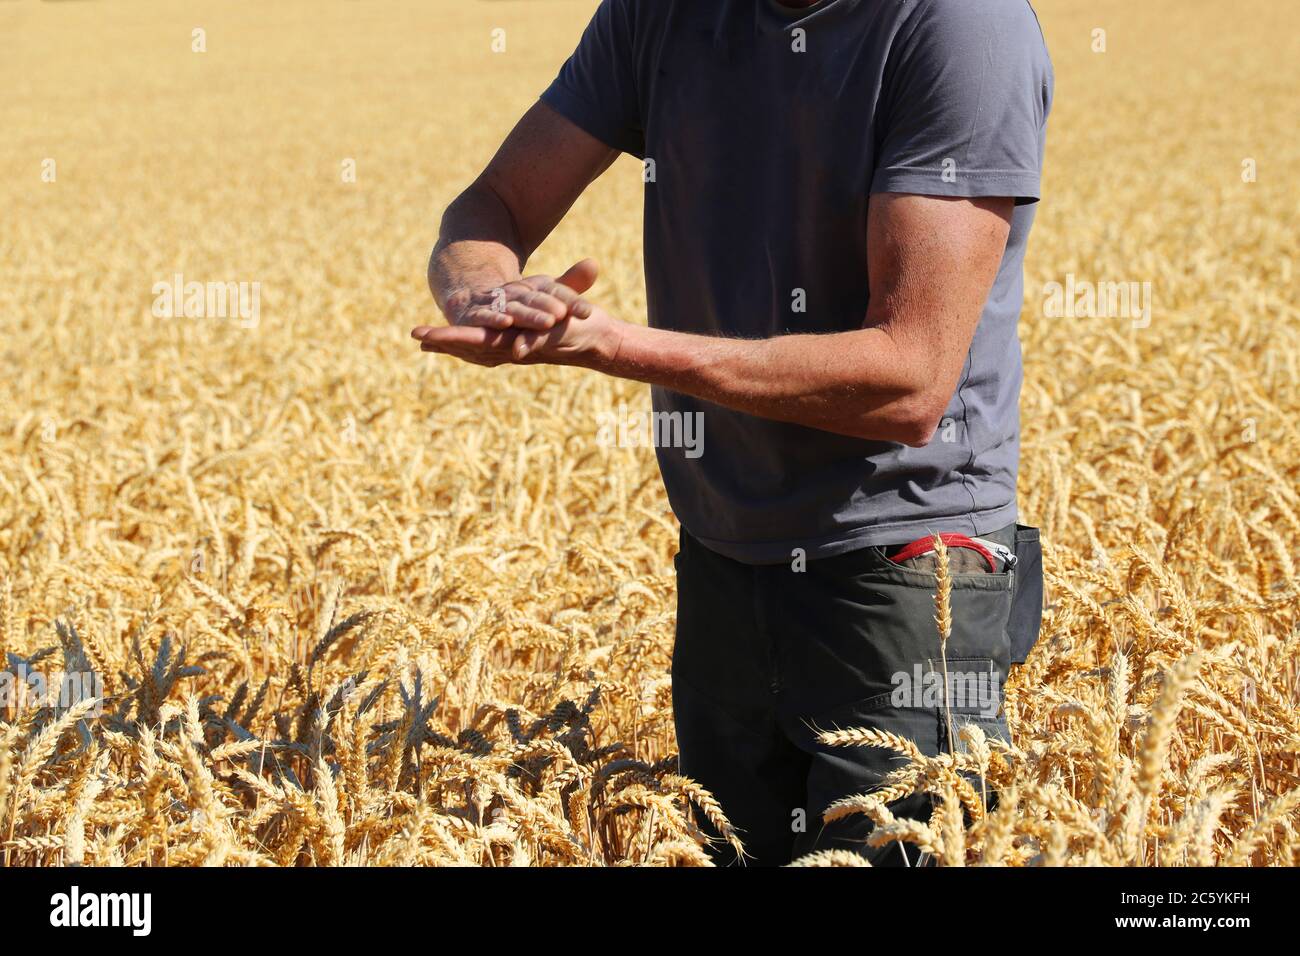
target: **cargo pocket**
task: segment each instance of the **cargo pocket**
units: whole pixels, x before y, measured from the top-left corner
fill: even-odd
[[[1003,692],[1012,657],[1009,630],[1014,588],[1019,568],[996,573],[982,572],[952,574],[949,601],[951,631],[947,641],[941,644],[936,617],[935,593],[938,585],[933,572],[905,572],[919,577],[912,601],[915,631],[925,651],[920,677],[928,691],[929,712],[938,725],[938,739],[947,750],[947,720],[951,713],[954,735],[965,722],[979,725],[988,737],[1009,738],[1003,710]],[[955,741],[956,748],[963,748],[959,739]]]
[[[942,642],[936,619],[936,573],[895,563],[882,549],[863,549],[846,570],[842,593],[856,626],[858,647],[840,645],[834,662],[854,667],[881,690],[892,685],[896,690],[895,706],[924,715],[931,725],[942,724],[939,739],[946,747],[947,739],[943,662],[946,657],[948,668],[948,695],[953,698],[954,728],[959,719],[979,723],[989,735],[1007,736],[1001,710],[1002,692],[1011,664],[1009,629],[1014,583],[1019,571],[1013,567],[997,572],[981,570],[952,574],[949,601],[951,629],[947,642]]]
[[[988,659],[1000,675],[1005,679],[1011,656],[1008,628],[1011,612],[1015,570],[997,573],[953,574],[950,597],[951,633],[946,643],[946,655],[949,661]],[[932,594],[937,584],[932,583],[928,587]],[[938,632],[935,624],[936,642]]]

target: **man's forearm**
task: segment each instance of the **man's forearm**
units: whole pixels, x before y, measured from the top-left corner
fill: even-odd
[[[859,330],[818,335],[787,335],[753,341],[658,330],[611,320],[608,333],[580,318],[577,326],[559,333],[565,344],[532,359],[582,365],[615,376],[646,382],[749,414],[866,439],[921,445],[929,440],[956,382],[940,382],[932,348],[901,348],[884,322]],[[475,185],[461,195],[447,211],[429,267],[429,288],[454,326],[469,307],[471,294],[516,283],[527,255],[507,206],[490,188]],[[509,360],[509,348],[537,347],[527,340],[506,341],[479,336],[484,342],[457,341],[465,357],[506,344],[507,356],[491,355],[488,364]],[[456,344],[445,336],[422,327],[418,331],[431,349]],[[576,291],[586,291],[595,272]]]
[[[496,194],[486,187],[475,185],[463,192],[447,209],[442,219],[438,241],[431,256],[428,268],[429,287],[439,307],[449,316],[455,311],[453,297],[466,297],[470,291],[497,288],[520,278],[526,255],[522,250],[512,217],[505,205]]]
[[[626,324],[619,327],[619,342],[584,364],[600,372],[656,385],[760,417],[790,422],[857,437],[916,445],[927,443],[947,401],[941,384],[929,380],[930,372],[900,348],[887,331],[878,327],[821,335],[790,335],[758,340],[731,339],[667,331]]]

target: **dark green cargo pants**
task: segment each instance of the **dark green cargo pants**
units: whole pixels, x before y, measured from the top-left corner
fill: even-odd
[[[823,826],[822,811],[835,800],[873,789],[903,759],[889,750],[867,747],[826,747],[816,740],[819,730],[872,726],[908,737],[929,755],[948,747],[933,572],[898,566],[887,556],[893,548],[868,547],[837,557],[808,561],[801,571],[790,565],[751,566],[715,554],[683,531],[677,560],[678,610],[672,669],[675,722],[683,772],[713,792],[744,841],[752,865],[779,865],[818,849],[851,849],[880,865],[915,863],[916,853],[896,843],[869,849],[864,842],[871,825],[861,814]],[[953,626],[946,650],[953,725],[974,720],[991,736],[1006,736],[1001,690],[1012,659],[1008,628],[1016,568],[994,572],[979,570],[954,574],[951,602]],[[890,806],[896,815],[928,820],[930,799],[919,795]],[[1016,527],[983,536],[1015,551]],[[719,864],[736,862],[725,844],[714,849]]]

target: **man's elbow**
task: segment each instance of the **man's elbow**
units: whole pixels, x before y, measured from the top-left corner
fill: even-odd
[[[898,441],[902,444],[915,448],[921,448],[927,446],[932,440],[938,429],[938,421],[928,421],[922,422],[918,421],[903,432]]]
[[[946,407],[947,402],[925,393],[919,393],[894,404],[884,422],[877,425],[873,437],[917,448],[924,447],[932,441],[940,426]]]
[[[900,423],[896,426],[892,440],[900,444],[915,448],[921,448],[927,446],[933,439],[938,430],[939,419],[919,418]]]

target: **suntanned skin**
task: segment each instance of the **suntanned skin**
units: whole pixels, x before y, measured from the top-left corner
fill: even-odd
[[[522,276],[523,266],[585,188],[615,160],[617,153],[540,102],[523,117],[481,176],[447,209],[429,266],[429,286],[450,326],[418,326],[411,333],[424,349],[485,366],[544,363],[576,366],[659,386],[750,414],[861,438],[922,446],[930,441],[957,385],[977,325],[1006,247],[1014,201],[1011,197],[967,199],[876,193],[869,202],[867,229],[870,304],[859,329],[841,333],[785,335],[754,341],[658,330],[620,320],[581,296],[594,285],[598,269],[591,259],[580,261],[560,277]]]

